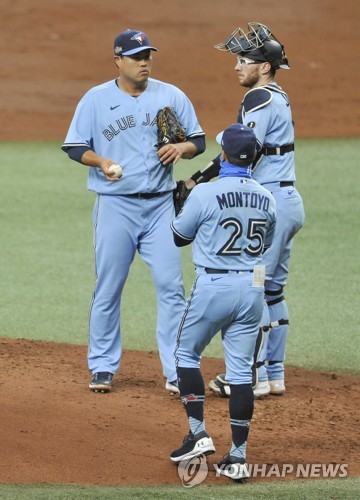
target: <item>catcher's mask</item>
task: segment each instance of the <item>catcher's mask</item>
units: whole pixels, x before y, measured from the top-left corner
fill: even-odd
[[[245,34],[241,28],[237,28],[225,41],[214,46],[217,50],[229,51],[235,54],[244,56],[260,62],[269,62],[274,69],[290,69],[287,57],[285,53],[284,46],[278,41],[269,28],[262,24],[251,21],[248,25],[249,32]]]

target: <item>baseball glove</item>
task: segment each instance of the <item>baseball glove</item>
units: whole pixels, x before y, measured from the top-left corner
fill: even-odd
[[[191,190],[186,187],[185,182],[186,181],[181,180],[177,181],[177,185],[173,192],[173,196],[175,209],[175,215],[177,216],[182,209],[186,200],[190,194]]]
[[[169,144],[173,144],[186,141],[185,129],[179,121],[173,108],[168,106],[160,110],[157,114],[158,137],[157,148],[159,149],[165,145]]]

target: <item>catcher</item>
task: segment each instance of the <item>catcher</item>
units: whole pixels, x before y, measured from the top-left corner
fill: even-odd
[[[223,43],[215,45],[216,49],[228,52],[236,57],[237,62],[235,69],[240,85],[247,90],[243,98],[238,115],[238,122],[253,129],[261,149],[252,166],[254,179],[272,193],[276,201],[278,215],[276,230],[272,246],[264,253],[263,263],[266,267],[265,297],[266,301],[260,326],[257,347],[254,354],[254,395],[258,398],[266,397],[271,394],[281,396],[285,391],[285,377],[284,364],[289,325],[289,314],[284,294],[284,288],[287,282],[291,252],[295,236],[305,222],[303,201],[295,185],[296,181],[294,149],[294,126],[289,98],[282,88],[275,81],[278,70],[286,70],[290,69],[284,47],[267,26],[252,21],[248,25],[248,34],[238,27]],[[208,166],[194,174],[185,184],[188,188],[216,177],[219,172],[219,159],[215,158]],[[209,383],[209,388],[220,395],[230,396],[230,388],[225,374],[220,374]]]

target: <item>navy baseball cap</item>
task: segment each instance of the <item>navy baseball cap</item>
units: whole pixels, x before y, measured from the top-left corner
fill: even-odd
[[[222,147],[222,148],[229,157],[241,161],[245,165],[251,164],[257,152],[259,151],[260,147],[253,129],[239,123],[233,124],[217,135],[216,140]]]
[[[159,50],[151,45],[148,37],[143,31],[133,30],[128,29],[117,36],[114,41],[114,52],[116,56],[129,56],[145,50],[151,50],[155,51]]]

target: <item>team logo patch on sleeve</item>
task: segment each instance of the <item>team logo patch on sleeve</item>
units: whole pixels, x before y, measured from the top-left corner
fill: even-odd
[[[247,127],[251,128],[255,128],[256,124],[254,121],[250,121],[247,125]]]

